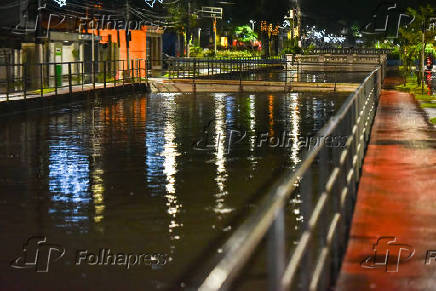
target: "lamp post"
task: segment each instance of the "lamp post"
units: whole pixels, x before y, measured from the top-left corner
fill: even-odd
[[[254,31],[254,26],[256,22],[257,21],[251,20],[249,21],[251,25],[252,31]]]
[[[200,48],[201,44],[201,30],[202,30],[199,26],[198,31],[198,45]]]

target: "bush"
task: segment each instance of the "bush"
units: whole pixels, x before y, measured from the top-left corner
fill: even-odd
[[[214,50],[212,49],[205,49],[198,47],[191,47],[190,52],[190,57],[199,58],[210,58],[214,57],[219,58],[247,58],[258,57],[260,56],[260,52],[248,50],[218,50],[216,56],[214,56]]]

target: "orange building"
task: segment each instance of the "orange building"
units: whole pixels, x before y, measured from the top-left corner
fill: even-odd
[[[89,32],[99,36],[101,45],[111,43],[118,44],[119,51],[117,55],[119,60],[130,60],[129,67],[130,67],[133,60],[133,66],[136,70],[137,67],[141,68],[141,76],[144,76],[145,72],[144,70],[146,63],[146,59],[150,60],[150,64],[152,65],[152,69],[162,69],[162,39],[163,29],[157,27],[147,26],[142,26],[140,30],[130,30],[130,38],[128,52],[129,50],[129,57],[127,53],[127,47],[126,34],[125,30],[111,30],[107,29],[90,31]]]

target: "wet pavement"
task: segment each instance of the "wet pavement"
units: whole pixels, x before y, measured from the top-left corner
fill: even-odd
[[[435,253],[428,251],[436,249],[436,131],[426,122],[423,112],[410,94],[391,90],[383,90],[363,168],[347,251],[336,290],[435,290],[436,278],[436,262],[434,258]],[[388,77],[384,85],[393,85],[397,80]]]
[[[109,97],[52,108],[47,108],[0,118],[0,239],[2,248],[0,254],[0,289],[11,290],[95,290],[95,286],[110,290],[152,290],[161,288],[173,290],[172,283],[188,272],[195,271],[196,264],[218,251],[217,242],[231,233],[243,212],[251,209],[262,194],[262,187],[269,184],[284,170],[298,165],[305,150],[296,145],[297,138],[313,136],[340,107],[348,94],[300,93],[175,94],[163,93],[132,96]],[[260,133],[279,138],[284,131],[293,139],[286,147],[258,146]],[[290,231],[296,231],[300,222],[300,204],[290,204],[286,211]],[[48,272],[35,272],[44,269],[45,260],[39,260],[37,265],[29,261],[35,257],[35,248],[44,251],[53,250]],[[230,134],[232,130],[246,131],[247,135],[240,143],[233,142]],[[142,264],[127,265],[124,257],[128,255],[139,262],[142,254]],[[47,238],[46,242],[26,239],[36,235]],[[121,255],[119,261],[113,264],[113,254]],[[15,266],[24,270],[11,269],[10,262]],[[61,250],[66,250],[60,259]]]

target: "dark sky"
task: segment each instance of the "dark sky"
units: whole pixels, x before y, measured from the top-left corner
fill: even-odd
[[[388,2],[397,3],[401,7],[406,8],[410,6],[416,7],[428,3],[433,4],[436,8],[436,0],[399,0],[393,1],[389,0],[385,1],[381,0],[299,0],[302,8],[303,16],[303,24],[314,24],[327,29],[333,32],[337,32],[344,26],[350,26],[355,23],[362,27],[371,21],[372,12],[376,9],[379,4]],[[190,0],[199,3],[198,6],[220,6],[225,8],[225,17],[232,20],[234,24],[248,24],[250,19],[259,20],[266,20],[278,24],[282,23],[283,17],[291,6],[292,0]],[[15,2],[11,0],[1,0],[0,8],[0,23],[11,20],[17,21],[18,15],[18,11],[6,9],[1,9],[2,6]],[[67,3],[95,3],[95,0],[67,0]],[[133,4],[141,6],[145,4],[143,0],[129,0]],[[104,2],[115,3],[124,3],[126,0],[104,0]],[[234,3],[231,5],[226,5],[222,3]],[[180,0],[186,3],[189,0]],[[46,1],[53,3],[53,0]],[[157,6],[161,4],[156,3]]]
[[[311,24],[315,24],[332,29],[336,29],[344,23],[351,24],[355,23],[361,26],[363,26],[370,22],[373,11],[382,3],[396,3],[400,8],[415,7],[429,3],[436,7],[436,0],[398,0],[394,1],[370,0],[327,0],[323,1],[317,0],[301,0],[301,6],[303,11],[305,23]]]
[[[398,0],[394,1],[372,0],[299,0],[303,14],[303,20],[305,24],[315,24],[333,31],[341,28],[345,24],[350,25],[356,22],[359,26],[363,26],[371,21],[372,12],[382,3],[397,3],[399,7],[406,8],[410,6],[415,7],[429,3],[436,7],[436,0]],[[287,0],[233,0],[236,4],[232,10],[233,18],[239,22],[247,23],[249,19],[263,20],[264,19],[271,21],[280,22],[293,1]]]

